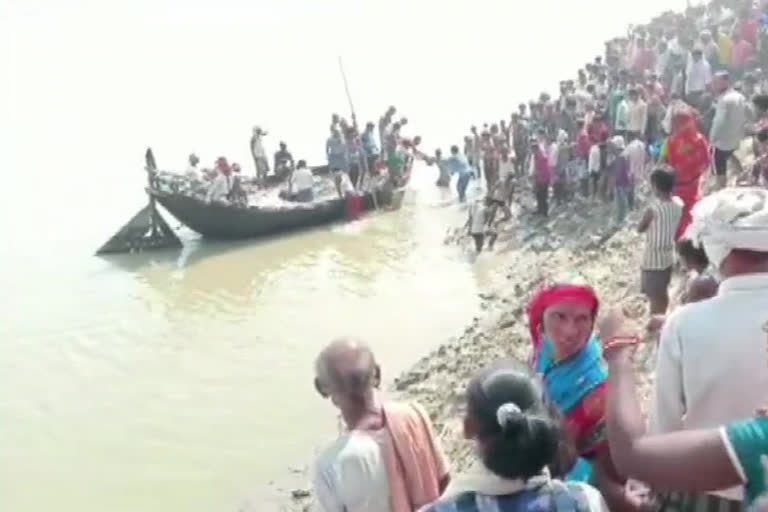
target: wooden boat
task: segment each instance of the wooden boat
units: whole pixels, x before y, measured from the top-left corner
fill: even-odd
[[[208,239],[231,240],[246,239],[332,223],[347,218],[346,200],[334,196],[322,197],[310,203],[282,202],[276,205],[268,204],[243,206],[206,202],[201,195],[200,181],[190,180],[174,173],[164,173],[158,171],[152,150],[148,148],[145,154],[149,202],[122,228],[97,250],[97,254],[115,254],[157,249],[182,247],[182,243],[157,210],[156,203],[160,204],[183,224]],[[379,186],[362,194],[362,211],[400,209],[405,192],[405,186],[395,189],[385,186]],[[327,166],[312,167],[312,173],[321,178],[330,174]],[[267,189],[276,192],[280,181],[278,176],[267,183]]]
[[[201,199],[178,193],[160,191],[149,187],[147,193],[182,223],[205,238],[227,240],[246,239],[328,224],[346,219],[345,200],[340,198],[317,200],[311,203],[296,203],[287,207],[279,206],[240,206],[209,203]],[[392,190],[378,189],[374,192],[368,192],[363,195],[363,211],[369,211],[378,208],[392,210],[400,208],[405,191],[405,187]]]

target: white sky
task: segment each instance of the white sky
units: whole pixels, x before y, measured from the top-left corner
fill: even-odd
[[[83,189],[125,188],[141,198],[142,156],[146,145],[152,145],[161,167],[182,168],[190,151],[198,151],[205,164],[224,154],[252,172],[247,143],[253,123],[269,129],[268,151],[284,138],[297,156],[316,162],[321,159],[331,112],[349,113],[336,58],[342,54],[360,121],[375,119],[388,104],[395,104],[411,121],[411,134],[423,134],[425,149],[454,144],[470,124],[507,118],[514,107],[546,86],[550,89],[601,50],[603,41],[622,32],[628,23],[642,21],[663,10],[684,5],[684,0],[588,0],[576,2],[561,0],[458,0],[448,1],[282,0],[220,1],[170,0],[0,0],[0,160],[7,183],[0,190],[13,196],[0,204],[0,210],[20,200],[19,187],[29,187],[30,176],[41,185],[40,197],[54,203],[81,197],[89,208],[109,206],[110,194],[84,194]]]

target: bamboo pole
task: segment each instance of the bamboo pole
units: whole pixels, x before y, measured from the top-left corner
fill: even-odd
[[[357,181],[353,185],[357,191],[364,181],[367,174],[369,173],[367,157],[361,142],[359,129],[355,111],[348,83],[341,56],[338,57],[339,66],[344,85],[345,91],[349,104],[353,126],[356,135],[355,142],[358,146],[358,153],[359,157],[358,168],[363,170],[358,174]],[[374,208],[378,210],[377,190],[374,187],[371,192],[374,205]]]

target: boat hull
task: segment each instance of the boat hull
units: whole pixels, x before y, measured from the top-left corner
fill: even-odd
[[[170,213],[183,224],[205,238],[223,240],[238,240],[265,236],[324,225],[344,220],[346,216],[345,200],[338,198],[310,203],[298,203],[287,208],[267,207],[241,207],[207,202],[181,194],[162,192],[148,188],[148,193],[153,197]],[[364,194],[363,210],[371,210],[375,208],[398,209],[401,205],[405,190],[401,188],[388,192],[378,191],[375,202],[372,193]]]

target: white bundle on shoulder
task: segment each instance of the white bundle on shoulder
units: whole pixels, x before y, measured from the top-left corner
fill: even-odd
[[[725,188],[704,198],[695,205],[692,211],[692,222],[685,234],[686,238],[703,247],[713,265],[717,268],[733,249],[737,249],[768,252],[768,190],[754,187]]]

